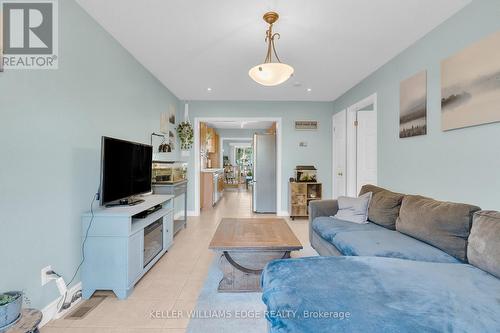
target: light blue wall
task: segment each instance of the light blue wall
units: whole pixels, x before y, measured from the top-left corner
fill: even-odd
[[[60,69],[52,71],[7,71],[0,74],[0,240],[0,290],[25,290],[34,307],[42,308],[58,296],[54,283],[40,287],[40,268],[50,264],[69,281],[81,258],[80,214],[89,209],[91,200],[99,184],[100,138],[105,135],[149,143],[151,131],[159,131],[160,112],[167,111],[170,104],[180,107],[179,101],[129,54],[73,1],[59,1],[60,15]]]
[[[332,104],[327,102],[224,102],[196,101],[189,103],[189,113],[190,119],[193,123],[196,117],[282,117],[283,132],[282,141],[283,145],[282,178],[282,194],[281,211],[288,211],[288,180],[294,173],[295,165],[311,164],[317,167],[319,181],[324,184],[324,198],[331,197],[331,126]],[[319,120],[319,131],[295,131],[294,126],[294,120]],[[188,159],[189,165],[188,176],[190,180],[189,187],[189,193],[194,193],[194,154],[192,150]],[[189,209],[194,211],[194,200],[190,196]],[[308,147],[302,148],[298,146],[301,141],[308,142]]]
[[[378,96],[379,125],[378,129],[379,137],[378,147],[379,153],[379,184],[397,191],[422,194],[440,199],[478,204],[485,209],[500,209],[500,123],[491,124],[446,132],[441,132],[440,105],[440,62],[474,42],[500,29],[500,0],[476,0],[414,45],[392,60],[334,102],[334,112],[339,111],[376,92]],[[404,139],[398,138],[399,118],[399,87],[400,81],[424,69],[428,70],[428,135]]]

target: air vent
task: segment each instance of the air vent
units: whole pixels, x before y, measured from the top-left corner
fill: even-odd
[[[297,120],[299,121],[295,121],[295,129],[298,130],[318,130],[318,125],[319,127],[318,121],[304,120]]]
[[[106,296],[94,296],[88,300],[85,301],[73,311],[68,315],[64,318],[66,319],[71,320],[79,320],[84,318],[85,317],[93,310],[103,301],[106,299]]]

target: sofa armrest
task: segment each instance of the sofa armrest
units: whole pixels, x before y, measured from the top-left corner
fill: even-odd
[[[338,210],[338,204],[337,200],[314,200],[309,202],[309,208],[308,206],[309,214],[309,239],[312,244],[313,233],[312,223],[316,217],[327,216],[332,216],[336,214]]]
[[[310,201],[309,206],[309,222],[311,223],[316,217],[325,216],[332,216],[336,214],[338,210],[338,204],[337,200],[313,200],[315,201]]]

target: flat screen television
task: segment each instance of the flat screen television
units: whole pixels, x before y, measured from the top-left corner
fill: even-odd
[[[108,137],[102,137],[101,148],[101,181],[100,204],[108,206],[121,205],[132,205],[144,201],[135,199],[134,200],[133,196],[150,192],[152,188],[152,146]]]

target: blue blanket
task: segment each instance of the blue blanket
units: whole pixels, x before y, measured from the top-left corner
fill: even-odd
[[[448,263],[461,263],[460,261],[443,251],[435,247],[396,231],[387,229],[372,223],[360,224],[344,221],[328,217],[319,217],[314,220],[311,227],[323,238],[335,246],[343,256],[371,256],[397,258],[420,261]]]
[[[500,332],[500,280],[493,276],[470,265],[464,264],[434,263],[375,257],[312,257],[299,259],[277,260],[268,264],[262,275],[263,300],[267,307],[271,333],[292,332],[300,333],[361,332]]]

